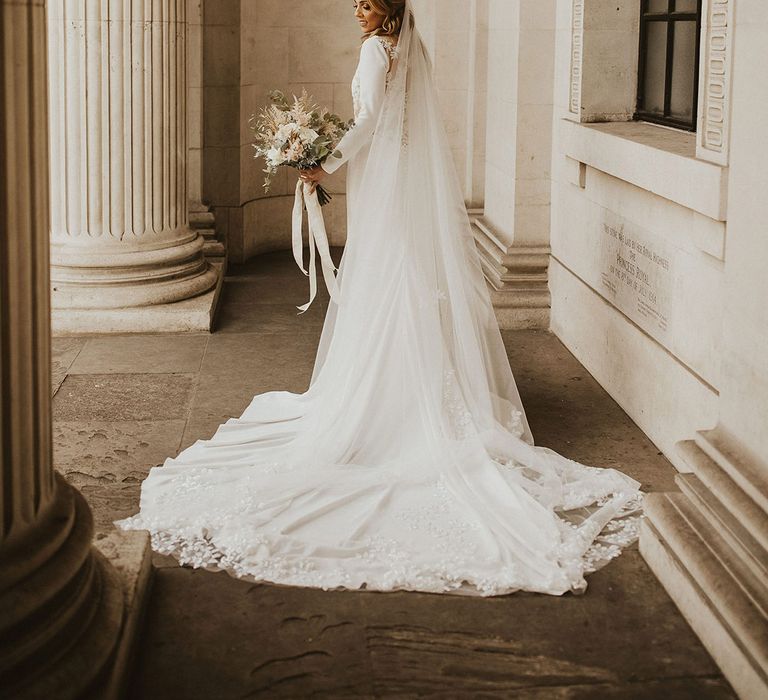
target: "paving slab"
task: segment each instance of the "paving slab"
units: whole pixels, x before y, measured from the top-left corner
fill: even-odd
[[[550,448],[574,460],[595,466],[617,468],[639,480],[647,491],[677,491],[674,479],[676,472],[658,448],[634,423],[586,370],[552,334],[542,331],[503,331],[502,334],[521,397],[536,443]]]
[[[150,468],[162,464],[165,459],[177,453],[186,421],[182,419],[154,421],[55,421],[53,426],[54,448],[54,465],[59,471],[72,480],[78,480],[80,484],[93,483],[138,483],[145,478]]]
[[[167,457],[176,456],[186,420],[168,421],[55,421],[53,426],[54,448],[54,466],[87,498],[93,514],[97,532],[103,535],[114,531],[113,521],[138,512],[141,483],[152,467],[162,464]]]
[[[435,678],[460,684],[455,659],[469,649],[461,665],[470,680],[483,676],[483,668],[502,655],[510,656],[508,672],[502,679],[501,672],[492,674],[508,687],[539,684],[558,685],[604,682],[632,682],[691,675],[718,676],[716,667],[636,550],[632,550],[589,578],[587,594],[556,597],[522,593],[485,599],[401,593],[386,596],[370,594],[365,598],[365,621],[385,637],[402,637],[402,645],[389,646],[389,666],[408,660],[422,669],[432,669]],[[439,640],[452,638],[456,653],[438,653],[435,646]],[[532,676],[516,657],[535,659],[537,670]]]
[[[56,337],[52,339],[51,357],[52,383],[52,395],[55,395],[63,382],[71,366],[86,343],[86,339],[75,337]]]
[[[510,691],[502,697],[518,700],[727,700],[735,698],[729,686],[723,679],[711,679],[694,677],[660,681],[614,684],[594,684],[559,686],[546,686]],[[445,695],[435,694],[430,697],[461,698],[495,698],[500,696],[491,694],[467,695],[449,693]],[[397,697],[384,694],[382,698]]]
[[[254,276],[267,277],[282,281],[287,277],[305,277],[299,269],[290,251],[277,251],[256,256],[245,263],[230,263],[226,280],[233,279],[241,279]],[[344,250],[338,247],[333,247],[330,252],[334,262],[338,267]],[[308,263],[309,251],[306,247],[303,251],[303,258],[305,267]]]
[[[217,318],[215,330],[220,333],[246,333],[250,332],[269,333],[283,333],[319,335],[328,305],[317,298],[313,304],[305,313],[299,314],[297,306],[308,301],[308,296],[296,298],[295,303],[233,304],[223,305]]]
[[[88,375],[68,375],[54,398],[53,404],[54,420],[73,421],[133,421],[186,419],[196,379],[194,374],[92,374]]]
[[[69,369],[68,374],[102,374],[113,373],[118,374],[141,373],[193,373],[198,371],[208,340],[208,335],[165,335],[161,336],[143,335],[100,337],[87,339],[82,349]]]
[[[266,334],[260,333],[217,334],[211,338],[200,371],[202,377],[220,377],[235,375],[262,383],[266,390],[305,390],[310,378],[319,341],[317,337],[287,333]]]
[[[190,411],[189,418],[182,443],[182,449],[198,439],[210,439],[220,425],[230,418],[239,417],[250,403],[255,395],[271,391],[286,391],[301,393],[308,389],[318,340],[305,335],[275,334],[250,334],[223,334],[213,337],[206,353]]]
[[[275,278],[270,275],[266,275],[242,277],[229,277],[225,282],[222,300],[223,306],[245,304],[257,304],[272,303],[302,305],[309,299],[309,278],[304,276],[296,266],[296,274],[292,275],[288,274],[280,278],[279,284],[275,284]],[[316,302],[327,305],[329,294],[321,277],[318,282]]]
[[[152,626],[145,640],[130,697],[239,698],[369,697],[374,698],[680,698],[723,699],[735,696],[668,597],[635,550],[590,579],[591,590],[584,596],[551,597],[523,594],[484,599],[412,593],[335,592],[248,583],[219,574],[170,567],[159,570],[149,617]]]
[[[367,658],[364,627],[350,620],[360,620],[359,598],[355,596],[327,597],[319,604],[302,589],[255,585],[233,579],[226,575],[184,570],[177,568],[158,569],[148,616],[152,632],[145,637],[130,698],[184,698],[188,700],[224,698],[310,697],[310,690],[331,697],[364,697],[372,691],[371,673]],[[176,660],[158,677],[154,666],[143,661],[158,656],[166,660],[171,656]],[[188,643],[171,646],[180,627],[191,635]],[[185,594],[177,595],[182,586]]]

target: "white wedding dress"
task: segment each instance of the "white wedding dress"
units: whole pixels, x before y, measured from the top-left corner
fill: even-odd
[[[118,523],[121,528],[150,530],[154,550],[175,556],[181,564],[228,572],[250,580],[329,589],[407,590],[475,595],[498,595],[520,590],[557,594],[586,589],[585,575],[610,560],[636,538],[641,502],[639,483],[617,471],[580,465],[533,443],[491,305],[438,110],[429,60],[413,21],[405,21],[396,50],[382,38],[365,40],[353,86],[356,124],[339,145],[340,155],[324,165],[329,172],[348,162],[348,241],[339,270],[340,299],[329,306],[310,387],[304,395],[274,392],[256,396],[240,418],[227,420],[210,440],[201,440],[152,470],[142,486],[140,513]]]

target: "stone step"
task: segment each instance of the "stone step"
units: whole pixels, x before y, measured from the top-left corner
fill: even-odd
[[[727,474],[749,497],[763,512],[762,523],[768,522],[768,481],[758,465],[760,461],[756,459],[747,459],[739,460],[738,457],[721,448],[717,434],[713,430],[697,433],[695,440],[696,445],[715,463],[721,467]]]
[[[744,477],[737,481],[732,475],[739,470],[722,452],[712,447],[711,442],[700,436],[696,440],[682,442],[679,446],[679,453],[710,492],[715,493],[727,512],[738,514],[738,518],[750,535],[764,551],[768,551],[768,516],[752,496],[756,489],[751,489],[751,493],[743,489]],[[709,449],[703,448],[709,445]]]
[[[759,546],[750,551],[747,543],[738,540],[736,534],[723,525],[732,518],[714,496],[706,496],[707,488],[693,475],[688,475],[690,478],[684,482],[688,488],[682,493],[685,497],[676,502],[679,511],[725,569],[733,580],[747,595],[759,610],[763,618],[768,622],[768,581],[759,562],[760,558]],[[735,528],[736,533],[744,535]]]
[[[646,499],[640,546],[642,554],[742,698],[766,697],[768,690],[768,619],[754,597],[765,599],[764,595],[750,596],[742,582],[746,568],[727,554],[728,544],[683,493],[671,494],[650,494]],[[745,578],[754,580],[750,571]]]
[[[755,507],[745,493],[707,456],[702,454],[695,443],[689,442],[679,445],[680,452],[687,464],[695,464],[695,474],[681,474],[675,479],[682,491],[711,522],[717,524],[717,529],[753,573],[762,580],[768,581],[768,550],[766,546],[766,524],[759,508]]]

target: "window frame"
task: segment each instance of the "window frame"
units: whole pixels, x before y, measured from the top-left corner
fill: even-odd
[[[697,10],[693,12],[676,11],[677,0],[668,0],[667,12],[649,12],[649,0],[640,0],[640,26],[637,95],[634,119],[660,124],[692,132],[697,132],[698,112],[698,102],[701,48],[702,0],[697,0]],[[675,26],[678,21],[690,22],[696,20],[696,55],[694,65],[693,101],[691,121],[682,120],[671,115],[672,78],[674,66],[674,44]],[[665,22],[667,26],[667,41],[665,62],[664,113],[660,114],[642,109],[645,93],[645,72],[648,47],[648,27],[651,22]]]

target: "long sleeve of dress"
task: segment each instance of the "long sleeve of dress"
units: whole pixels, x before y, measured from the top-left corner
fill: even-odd
[[[341,153],[341,157],[329,156],[321,167],[328,173],[333,173],[353,156],[365,145],[371,141],[383,104],[386,88],[386,80],[389,67],[389,55],[379,38],[371,37],[362,44],[357,76],[359,83],[359,97],[356,101],[355,125],[344,135],[335,150]]]

